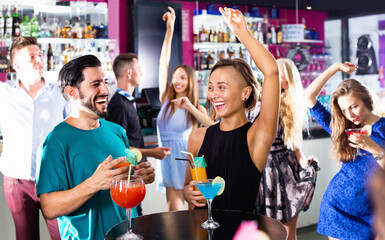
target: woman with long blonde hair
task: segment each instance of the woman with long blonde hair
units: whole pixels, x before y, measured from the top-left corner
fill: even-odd
[[[213,122],[208,116],[204,108],[199,102],[198,88],[195,70],[190,66],[182,64],[176,67],[171,76],[171,83],[168,82],[168,78],[169,64],[171,56],[171,46],[175,20],[175,13],[173,8],[169,7],[169,11],[163,15],[163,19],[166,23],[167,29],[161,51],[159,66],[159,93],[161,104],[161,108],[157,118],[158,140],[160,146],[165,147],[171,147],[171,154],[161,161],[159,165],[161,174],[157,176],[158,183],[160,188],[166,188],[166,193],[167,203],[169,211],[185,210],[183,192],[185,174],[186,162],[182,161],[176,161],[175,158],[186,158],[180,151],[186,151],[187,147],[188,137],[193,128],[198,127],[198,120],[205,126],[210,126]]]
[[[262,177],[257,200],[257,212],[264,215],[274,218],[282,222],[287,230],[289,240],[296,239],[296,228],[299,212],[308,208],[314,191],[316,178],[316,171],[318,168],[313,156],[306,158],[301,150],[303,141],[302,133],[307,124],[307,114],[306,107],[303,100],[303,88],[298,70],[294,63],[289,59],[278,59],[279,74],[281,85],[281,97],[279,121],[276,137],[270,149],[270,153]]]

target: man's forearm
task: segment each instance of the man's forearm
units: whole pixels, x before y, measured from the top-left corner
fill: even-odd
[[[41,201],[41,205],[44,216],[49,219],[53,219],[61,216],[66,215],[76,210],[80,207],[96,193],[97,191],[88,184],[88,179],[83,182],[77,186],[71,189],[67,190],[48,193],[42,194],[40,197]]]

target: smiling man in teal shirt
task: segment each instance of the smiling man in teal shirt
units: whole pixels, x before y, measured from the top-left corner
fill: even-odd
[[[44,215],[48,218],[57,218],[62,239],[103,239],[109,229],[126,218],[125,210],[117,206],[111,199],[109,190],[113,176],[118,175],[128,170],[128,167],[112,169],[117,164],[126,160],[119,158],[113,160],[111,156],[125,156],[124,150],[130,146],[123,128],[116,124],[100,119],[107,115],[108,91],[104,74],[100,66],[100,62],[95,56],[87,55],[73,60],[66,64],[59,73],[59,85],[65,97],[71,104],[71,115],[57,126],[46,138],[41,148],[41,161],[37,184],[37,193],[40,197]],[[150,183],[154,181],[154,170],[149,162],[144,162],[133,168],[136,174],[143,176],[145,183]]]

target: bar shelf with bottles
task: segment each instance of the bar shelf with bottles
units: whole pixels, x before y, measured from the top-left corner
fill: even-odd
[[[37,38],[43,52],[44,52],[45,70],[58,72],[61,67],[71,59],[84,54],[93,54],[99,57],[102,62],[104,70],[111,71],[111,60],[108,54],[114,50],[116,41],[108,39],[107,14],[108,14],[107,3],[94,3],[86,1],[69,2],[50,0],[34,4],[23,3],[16,5],[8,0],[0,4],[0,31],[1,67],[0,72],[12,72],[12,68],[9,63],[9,49],[12,44],[13,38],[20,36],[31,36]],[[3,64],[5,58],[8,64]],[[7,76],[8,79],[15,78]],[[12,9],[13,14],[10,13]]]
[[[309,65],[301,74],[303,77],[303,83],[305,87],[313,80],[326,65],[323,59],[328,57],[324,50],[323,32],[324,32],[323,26],[312,18],[326,19],[326,14],[319,12],[314,12],[310,13],[303,11],[299,11],[298,20],[295,19],[296,15],[294,10],[288,9],[284,9],[243,6],[232,6],[237,7],[243,12],[250,31],[276,58],[286,57],[290,49],[297,45],[304,45],[311,53],[309,59]],[[193,46],[194,52],[194,64],[196,71],[201,100],[206,97],[206,84],[211,67],[221,58],[242,58],[251,66],[258,81],[262,82],[264,77],[255,65],[249,54],[227,27],[224,19],[217,11],[219,5],[199,3],[200,10],[195,10],[193,18],[194,42]],[[307,27],[306,18],[310,22]],[[327,96],[326,92],[322,92],[323,96]],[[298,29],[302,31],[294,31]]]

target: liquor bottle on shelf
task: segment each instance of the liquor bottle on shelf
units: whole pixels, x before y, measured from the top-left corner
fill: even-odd
[[[223,43],[224,41],[224,34],[222,30],[222,26],[220,23],[218,31],[218,42]]]
[[[72,28],[70,24],[70,20],[69,20],[65,22],[65,26],[61,29],[61,37],[66,38],[71,38],[72,36]]]
[[[244,60],[244,55],[243,54],[242,47],[239,47],[239,51],[238,58],[239,58],[243,60]]]
[[[206,60],[206,70],[212,69],[212,68],[214,65],[214,60],[212,56],[211,57],[211,53],[209,50],[208,55],[205,60]]]
[[[277,37],[274,25],[272,23],[270,28],[271,30],[271,44],[276,44],[277,42]]]
[[[99,26],[95,27],[96,29],[96,38],[107,39],[108,37],[108,28],[102,21],[101,24]]]
[[[48,46],[47,59],[47,69],[48,71],[56,69],[55,68],[54,57],[52,49],[50,42]]]
[[[213,41],[214,43],[218,43],[219,42],[218,39],[218,34],[214,25]]]
[[[265,37],[265,44],[272,44],[272,34],[271,30],[270,25],[268,22],[266,26]]]
[[[57,17],[56,17],[52,19],[52,22],[49,27],[49,30],[52,37],[57,38],[61,37],[61,30],[59,25],[59,21]]]
[[[80,21],[80,17],[77,17],[76,23],[75,24],[72,29],[72,36],[73,38],[77,38],[79,39],[84,38],[83,34],[84,28],[81,26]]]
[[[70,61],[71,59],[71,51],[68,43],[67,45],[66,43],[65,47],[62,52],[64,58],[63,61],[63,65],[64,65]]]
[[[21,34],[22,36],[27,37],[31,36],[31,22],[30,24],[28,15],[24,15],[24,19],[22,23],[21,24]]]
[[[8,39],[12,38],[12,17],[10,15],[10,11],[7,7],[6,10],[4,17],[5,19],[5,38]]]
[[[31,25],[31,36],[33,37],[37,37],[35,38],[39,37],[39,23],[38,19],[37,19],[35,14],[33,14],[33,16],[30,21]]]
[[[212,29],[212,27],[210,27],[210,30],[208,36],[208,42],[214,42],[214,35]]]
[[[85,32],[85,38],[90,39],[97,37],[95,35],[95,31],[91,25],[89,20],[87,23],[87,24]]]
[[[43,38],[50,38],[52,36],[51,33],[50,28],[49,30],[49,25],[47,21],[47,17],[44,17],[43,22],[40,28],[39,36]]]
[[[3,39],[5,34],[5,18],[3,16],[3,10],[1,4],[0,7],[0,11],[1,9],[0,14],[0,39]]]
[[[21,21],[17,12],[17,8],[15,6],[14,11],[14,12],[12,16],[12,37],[19,37],[20,35],[20,25]]]
[[[257,38],[262,44],[266,43],[264,41],[264,35],[262,27],[262,22],[258,22],[257,33]]]
[[[232,59],[236,58],[235,57],[235,54],[231,47],[227,48],[227,56],[228,54],[227,58]]]
[[[223,36],[223,42],[228,43],[229,41],[229,33],[227,27],[226,23],[225,25],[224,23]]]
[[[281,27],[278,23],[277,27],[277,31],[276,29],[277,35],[277,44],[282,44],[282,39],[283,41],[282,37],[283,39]]]

